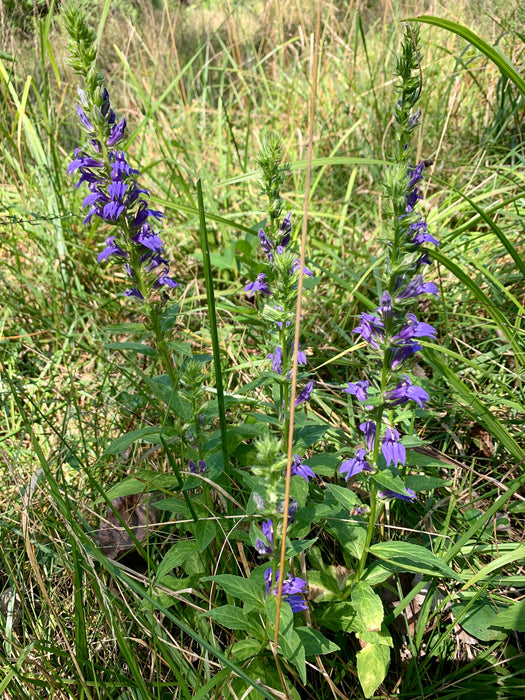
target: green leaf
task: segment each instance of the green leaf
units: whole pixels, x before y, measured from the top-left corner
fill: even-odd
[[[162,432],[163,437],[167,440],[178,435],[177,430],[169,426],[163,428],[150,426],[142,428],[122,435],[111,443],[106,449],[103,454],[105,455],[118,454],[125,450],[136,441],[141,440],[153,444],[161,444],[160,433]]]
[[[363,524],[345,523],[334,519],[327,519],[327,530],[332,533],[339,544],[348,554],[356,559],[360,559],[363,552],[364,546],[366,539],[366,526]]]
[[[376,690],[381,684],[386,676],[390,658],[390,652],[388,646],[380,644],[374,644],[366,643],[364,648],[357,653],[357,667],[358,677],[364,692],[365,697],[369,697],[373,695]]]
[[[490,628],[502,628],[509,631],[525,632],[525,599],[516,602],[500,612],[493,618],[490,624]]]
[[[294,434],[295,440],[295,447],[302,451],[319,441],[325,434],[329,430],[329,426],[324,423],[322,424],[310,424],[296,429]]]
[[[306,657],[311,656],[327,654],[340,650],[339,646],[325,637],[322,633],[315,629],[308,627],[296,627],[295,630],[301,641]]]
[[[506,632],[501,631],[490,628],[498,613],[498,610],[490,599],[484,596],[472,601],[473,600],[464,599],[452,606],[452,613],[460,625],[471,635],[482,641],[486,642],[494,640],[502,640],[507,636]]]
[[[360,630],[355,610],[350,602],[344,601],[327,606],[319,619],[320,624],[334,631],[342,631],[348,633],[356,633]]]
[[[217,530],[215,522],[212,520],[199,520],[195,525],[195,536],[197,541],[199,552],[203,552],[214,538]]]
[[[197,550],[197,543],[193,540],[184,540],[173,545],[163,558],[157,569],[156,582],[160,583],[165,575],[170,573],[174,569],[183,565],[188,557],[194,554]]]
[[[393,641],[387,627],[383,624],[380,631],[363,630],[356,632],[356,635],[360,641],[365,642],[376,644],[385,645],[389,647],[393,647]]]
[[[232,655],[239,664],[258,654],[264,646],[264,644],[255,639],[248,637],[248,638],[239,640],[229,648]]]
[[[165,474],[150,470],[141,470],[132,477],[127,477],[120,482],[109,489],[106,493],[106,497],[110,500],[123,496],[134,495],[138,493],[148,493],[158,489],[173,488],[177,486],[177,480],[175,475]]]
[[[146,326],[141,323],[124,323],[120,324],[116,324],[106,327],[107,332],[111,334],[120,334],[141,332],[146,330]]]
[[[226,628],[234,630],[242,630],[246,631],[248,629],[243,609],[230,605],[224,605],[202,614],[201,616],[205,616],[210,618]]]
[[[434,477],[422,475],[411,475],[406,477],[405,482],[405,486],[416,492],[429,491],[435,489],[444,487],[452,483],[450,479],[443,479],[438,477]]]
[[[356,613],[359,626],[363,630],[376,632],[380,630],[384,616],[384,609],[381,599],[373,590],[369,585],[362,581],[359,581],[352,587],[351,598],[352,605]]]
[[[443,576],[457,580],[462,581],[461,577],[456,574],[444,561],[425,548],[416,544],[405,542],[390,541],[373,545],[370,549],[370,553],[392,566],[394,571],[407,571],[419,573],[432,576]]]
[[[396,493],[408,495],[403,478],[393,474],[387,469],[377,472],[373,477],[378,484],[386,489],[390,489]]]
[[[313,545],[317,540],[317,538],[314,539],[298,541],[300,540],[294,540],[290,542],[287,542],[285,557],[287,558],[291,558],[304,551]]]
[[[115,342],[104,345],[105,349],[113,349],[131,352],[135,352],[151,357],[158,358],[159,356],[158,352],[149,346],[138,342]]]
[[[361,503],[355,492],[347,488],[328,483],[326,485],[327,490],[333,495],[337,502],[349,511],[352,511],[356,505],[360,505]]]
[[[282,637],[279,633],[279,642],[283,654],[287,660],[295,665],[303,684],[307,683],[305,651],[300,637],[294,629],[292,629],[291,634],[286,637]],[[285,607],[290,607],[287,603]]]
[[[525,544],[522,545],[516,546],[514,550],[506,553],[488,563],[479,570],[475,575],[471,577],[465,585],[464,590],[480,580],[488,578],[494,571],[507,565],[525,559]]]
[[[202,578],[202,581],[214,581],[228,594],[243,601],[246,610],[253,609],[261,609],[264,605],[264,600],[263,587],[259,585],[252,580],[230,574],[221,574]]]

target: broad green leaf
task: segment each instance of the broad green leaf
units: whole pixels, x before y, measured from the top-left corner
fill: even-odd
[[[334,631],[342,631],[348,633],[356,633],[360,630],[355,610],[350,602],[345,601],[325,606],[325,609],[319,619],[320,624]]]
[[[302,681],[305,685],[307,680],[306,671],[306,667],[305,650],[302,643],[301,638],[293,628],[287,637],[282,637],[279,633],[279,642],[283,654],[288,661],[294,664]]]
[[[380,631],[368,631],[370,630],[356,632],[356,635],[360,641],[369,643],[387,645],[385,646],[393,647],[393,641],[388,629],[385,624],[383,624]]]
[[[339,646],[325,637],[322,633],[315,629],[308,627],[296,627],[295,632],[299,637],[304,648],[305,656],[311,656],[327,654],[340,650]]]
[[[408,495],[406,489],[404,481],[398,476],[393,474],[387,469],[377,472],[373,477],[377,483],[385,489],[389,489],[400,494]]]
[[[239,664],[258,654],[263,648],[264,644],[255,639],[249,637],[245,639],[241,639],[230,647],[230,651],[232,655]]]
[[[362,581],[359,581],[352,587],[351,598],[352,605],[356,613],[357,618],[357,622],[361,629],[376,632],[380,630],[384,616],[384,609],[381,599],[373,590],[369,585]]]
[[[261,609],[264,605],[264,591],[263,586],[256,583],[252,580],[230,574],[221,574],[213,576],[205,577],[201,581],[214,581],[228,594],[243,601],[246,609]]]
[[[204,616],[209,617],[228,629],[237,630],[242,630],[247,631],[247,627],[245,615],[242,608],[230,605],[225,605],[201,614]]]
[[[364,546],[366,539],[366,526],[362,524],[349,523],[327,518],[327,528],[335,538],[339,544],[348,554],[356,559],[360,559],[363,552]]]
[[[392,577],[395,567],[391,566],[384,562],[376,560],[370,563],[365,569],[362,580],[366,581],[370,586],[375,586],[387,580]]]
[[[392,566],[395,571],[409,571],[432,576],[443,576],[461,581],[461,577],[456,574],[444,561],[425,548],[419,545],[406,542],[391,541],[373,545],[370,549],[370,553]]]
[[[294,443],[296,447],[302,450],[318,442],[325,434],[329,430],[329,426],[324,423],[322,424],[310,424],[296,429],[294,435]]]
[[[307,540],[294,540],[287,543],[285,557],[287,558],[291,558],[304,551],[313,545],[317,540],[317,538],[313,539]]]
[[[214,538],[217,530],[215,522],[212,520],[199,520],[195,525],[195,536],[197,541],[199,552],[203,552]]]
[[[293,614],[290,605],[284,601],[284,598],[281,603],[279,627],[279,638],[290,639],[293,633]],[[277,595],[269,595],[265,602],[265,611],[272,630],[272,638],[275,629],[277,609]]]
[[[509,631],[525,632],[525,599],[516,602],[500,612],[493,618],[490,624],[490,627],[495,628],[502,628]]]
[[[352,511],[357,505],[361,505],[361,501],[353,491],[347,488],[328,483],[326,485],[327,491],[331,493],[340,505],[344,506],[348,511]]]
[[[176,568],[182,566],[188,557],[194,554],[197,550],[197,543],[193,540],[184,540],[177,543],[170,548],[163,558],[157,569],[156,582],[160,583],[165,575],[171,573]]]
[[[125,434],[114,440],[104,452],[104,455],[117,454],[122,452],[135,442],[141,440],[153,444],[161,444],[160,433],[162,432],[163,437],[168,440],[179,435],[174,427],[166,426],[164,428],[151,426],[142,428]]]
[[[507,635],[507,633],[496,629],[491,629],[494,620],[498,614],[498,610],[490,599],[483,596],[473,601],[466,599],[452,605],[452,613],[462,627],[471,635],[482,641],[486,642],[494,640],[503,640]]]
[[[160,473],[155,471],[147,470],[141,470],[131,477],[127,477],[120,482],[109,489],[106,493],[107,498],[110,500],[123,496],[134,495],[140,493],[147,493],[159,489],[176,488],[178,482],[174,475]]]
[[[150,346],[143,344],[139,342],[114,342],[105,345],[104,347],[107,349],[113,349],[125,351],[139,353],[151,357],[158,358],[159,356],[158,352]]]
[[[434,477],[422,475],[408,475],[405,480],[405,486],[416,492],[429,491],[437,488],[441,488],[451,484],[451,479],[443,479],[438,477]]]
[[[322,571],[312,570],[308,571],[308,587],[310,598],[317,602],[334,600],[337,601],[341,600],[341,590],[337,579],[332,567],[328,567]]]
[[[357,667],[358,677],[364,692],[365,697],[369,697],[373,695],[376,690],[381,684],[386,676],[390,659],[390,652],[388,646],[381,644],[376,644],[366,643],[363,649],[357,653]]]

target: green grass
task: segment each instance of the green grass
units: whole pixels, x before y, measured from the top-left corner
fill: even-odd
[[[222,546],[209,552],[157,580],[156,574],[167,550],[194,534],[175,483],[176,442],[135,443],[118,453],[106,452],[111,442],[128,431],[165,424],[167,405],[152,398],[155,360],[107,346],[131,338],[125,327],[111,333],[109,326],[141,321],[121,294],[122,278],[95,261],[108,230],[102,225],[83,228],[82,198],[64,171],[81,138],[74,109],[77,79],[64,62],[64,33],[59,10],[33,18],[3,11],[0,68],[1,397],[0,468],[0,693],[7,698],[240,698],[254,680],[264,678],[270,697],[282,697],[282,681],[269,651],[250,664],[233,658],[225,650],[239,637],[200,614],[231,599],[198,583],[206,573],[244,573],[254,567],[245,535],[247,487],[223,477],[207,511]],[[504,67],[451,31],[423,24],[423,120],[416,139],[419,157],[435,159],[425,183],[425,215],[441,241],[433,267],[442,297],[428,309],[428,320],[439,330],[437,343],[426,343],[420,370],[432,381],[432,405],[415,425],[425,445],[410,453],[412,473],[444,480],[410,509],[394,505],[379,530],[430,548],[464,577],[462,586],[434,578],[428,586],[404,572],[389,582],[393,606],[387,620],[395,642],[389,673],[375,697],[426,698],[521,698],[525,688],[523,630],[481,640],[469,610],[480,606],[484,626],[495,610],[523,596],[524,460],[525,271],[523,95]],[[305,183],[311,51],[316,4],[291,1],[181,3],[157,0],[151,3],[88,3],[95,27],[100,26],[100,67],[107,79],[115,111],[127,118],[131,135],[129,151],[152,193],[152,203],[166,211],[164,236],[182,287],[172,338],[179,367],[189,353],[207,355],[220,346],[227,417],[232,425],[250,411],[256,393],[240,399],[261,366],[257,315],[241,290],[255,268],[253,254],[235,255],[240,239],[252,246],[265,206],[257,187],[256,153],[267,134],[279,133],[292,171],[283,193],[298,232]],[[325,438],[328,447],[352,449],[356,439],[355,418],[335,388],[359,375],[361,365],[351,335],[357,313],[377,303],[375,268],[385,224],[380,205],[384,167],[391,144],[392,69],[404,18],[425,12],[467,26],[520,67],[525,47],[518,3],[369,3],[369,7],[324,2],[306,262],[320,280],[307,297],[301,331],[320,389],[309,410],[339,428]],[[145,483],[160,473],[167,479],[156,491],[181,500],[180,518],[158,522],[134,561],[114,561],[101,554],[95,536],[116,484],[139,470]],[[304,688],[292,669],[284,669],[300,698],[364,697],[355,675],[356,638],[345,634],[340,651],[311,660]],[[341,568],[347,563],[327,529],[318,528],[315,555]],[[212,268],[203,265],[200,213],[204,211]],[[214,281],[215,315],[210,317],[204,279],[210,271]],[[442,601],[436,611],[430,603],[438,586]],[[219,371],[207,365],[212,389]],[[202,182],[202,207],[195,186]]]

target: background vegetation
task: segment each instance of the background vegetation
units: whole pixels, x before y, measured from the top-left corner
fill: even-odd
[[[100,492],[145,465],[168,474],[171,465],[154,446],[139,445],[110,456],[103,452],[118,435],[158,420],[136,375],[110,345],[108,326],[137,320],[112,270],[97,265],[96,258],[107,232],[97,225],[83,228],[82,193],[74,189],[65,168],[82,139],[75,112],[77,79],[64,62],[65,32],[55,3],[6,1],[1,5],[0,88],[0,242],[1,404],[0,465],[0,623],[2,629],[0,691],[10,698],[103,698],[242,697],[222,662],[147,603],[148,573],[142,559],[125,563],[99,560],[95,537],[105,504]],[[419,157],[431,160],[425,185],[424,213],[442,243],[436,256],[441,297],[427,318],[439,331],[439,344],[427,343],[420,371],[433,382],[432,405],[417,430],[428,445],[412,456],[424,455],[426,475],[445,479],[419,508],[392,514],[388,527],[438,534],[449,544],[456,542],[477,586],[460,628],[456,624],[460,609],[432,615],[429,601],[412,600],[397,631],[395,654],[380,697],[524,697],[523,622],[498,630],[488,628],[502,601],[523,597],[523,460],[525,316],[523,95],[492,61],[458,35],[423,24],[423,117],[417,136]],[[152,192],[152,202],[167,213],[163,236],[174,262],[173,274],[182,284],[174,336],[180,355],[211,353],[201,253],[195,179],[202,179],[210,235],[219,333],[227,391],[234,393],[255,375],[259,362],[256,311],[242,290],[254,267],[253,234],[264,216],[254,156],[269,133],[279,134],[292,169],[283,194],[297,224],[302,215],[315,2],[288,0],[115,2],[85,2],[85,10],[100,35],[99,61],[116,111],[127,119],[132,136],[128,150]],[[520,69],[524,60],[523,10],[518,0],[441,3],[324,1],[306,264],[320,278],[305,308],[303,335],[318,386],[327,390],[310,408],[352,436],[355,428],[347,403],[331,388],[356,378],[350,333],[365,300],[377,298],[374,276],[366,273],[381,249],[382,161],[390,155],[392,70],[404,19],[423,12],[467,25]],[[317,667],[299,697],[362,697],[348,650],[323,659],[331,684]],[[182,593],[166,595],[162,603],[209,642],[212,633],[222,649],[229,643],[226,633],[190,613]],[[170,542],[172,529],[163,526],[152,545],[160,550]],[[399,579],[399,601],[415,583]],[[138,354],[133,363],[144,370],[151,363]],[[369,166],[352,164],[352,157],[369,158]],[[423,608],[422,623],[410,622]]]

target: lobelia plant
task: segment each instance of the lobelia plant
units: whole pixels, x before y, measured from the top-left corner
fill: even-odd
[[[417,127],[421,113],[417,106],[421,91],[418,47],[418,28],[408,25],[395,69],[397,100],[395,104],[396,143],[393,162],[387,167],[384,184],[389,234],[385,241],[384,261],[379,276],[382,292],[379,306],[372,312],[363,312],[353,333],[366,343],[366,354],[361,355],[366,371],[365,377],[349,383],[343,390],[357,402],[356,411],[363,418],[359,426],[363,441],[352,456],[342,462],[338,470],[351,487],[357,479],[369,491],[369,505],[363,504],[356,494],[333,486],[328,486],[337,502],[349,508],[353,519],[349,525],[333,524],[328,528],[355,562],[339,591],[341,600],[350,599],[351,609],[341,608],[337,619],[337,604],[324,614],[324,622],[335,630],[354,631],[362,648],[357,654],[357,671],[365,696],[372,695],[385,678],[389,663],[392,640],[385,626],[382,600],[371,586],[389,578],[388,568],[381,576],[374,564],[368,566],[369,554],[376,554],[382,558],[394,557],[398,542],[372,544],[375,529],[385,506],[390,500],[414,502],[417,494],[405,485],[406,450],[402,435],[412,433],[414,424],[414,408],[424,409],[430,395],[416,381],[410,368],[416,353],[421,350],[420,339],[435,339],[437,332],[431,325],[419,319],[414,310],[416,300],[423,295],[439,295],[435,283],[424,281],[423,270],[432,262],[426,244],[439,246],[417,208],[425,163],[410,164],[409,135]],[[417,556],[418,545],[407,544],[408,549]]]
[[[122,146],[126,131],[126,119],[117,120],[102,76],[96,66],[96,35],[73,2],[64,8],[64,20],[68,35],[69,64],[84,81],[84,88],[78,90],[79,100],[76,109],[80,123],[87,136],[86,147],[75,149],[75,157],[66,169],[70,175],[80,174],[76,187],[86,186],[89,191],[82,204],[89,209],[84,224],[97,219],[114,228],[98,258],[99,264],[109,261],[121,263],[129,283],[123,294],[137,305],[142,314],[142,323],[130,324],[130,330],[140,332],[142,341],[150,341],[154,348],[153,352],[143,343],[114,343],[109,346],[124,351],[140,351],[149,356],[159,357],[166,373],[149,378],[139,370],[139,377],[151,392],[150,406],[157,406],[164,425],[158,431],[174,472],[175,486],[182,491],[181,508],[187,517],[195,523],[189,529],[199,538],[203,528],[199,524],[198,511],[207,513],[211,503],[210,488],[205,479],[197,479],[208,470],[206,423],[214,419],[207,414],[209,402],[205,394],[206,371],[202,362],[186,357],[177,368],[173,362],[171,348],[167,338],[176,318],[177,306],[168,304],[168,292],[180,285],[170,276],[170,266],[162,239],[154,224],[163,220],[163,213],[150,207],[148,202],[149,192],[138,184],[139,171],[132,167]],[[151,433],[151,426],[122,436],[106,449],[106,454],[114,454]],[[187,491],[202,486],[202,496],[197,504],[191,504]],[[215,528],[208,524],[204,538],[207,546],[214,537]],[[168,449],[167,438],[179,448],[179,460],[174,459],[172,447]],[[182,479],[181,469],[186,471],[190,481]],[[117,327],[117,332],[128,330],[125,325]],[[138,480],[137,490],[145,487]]]

